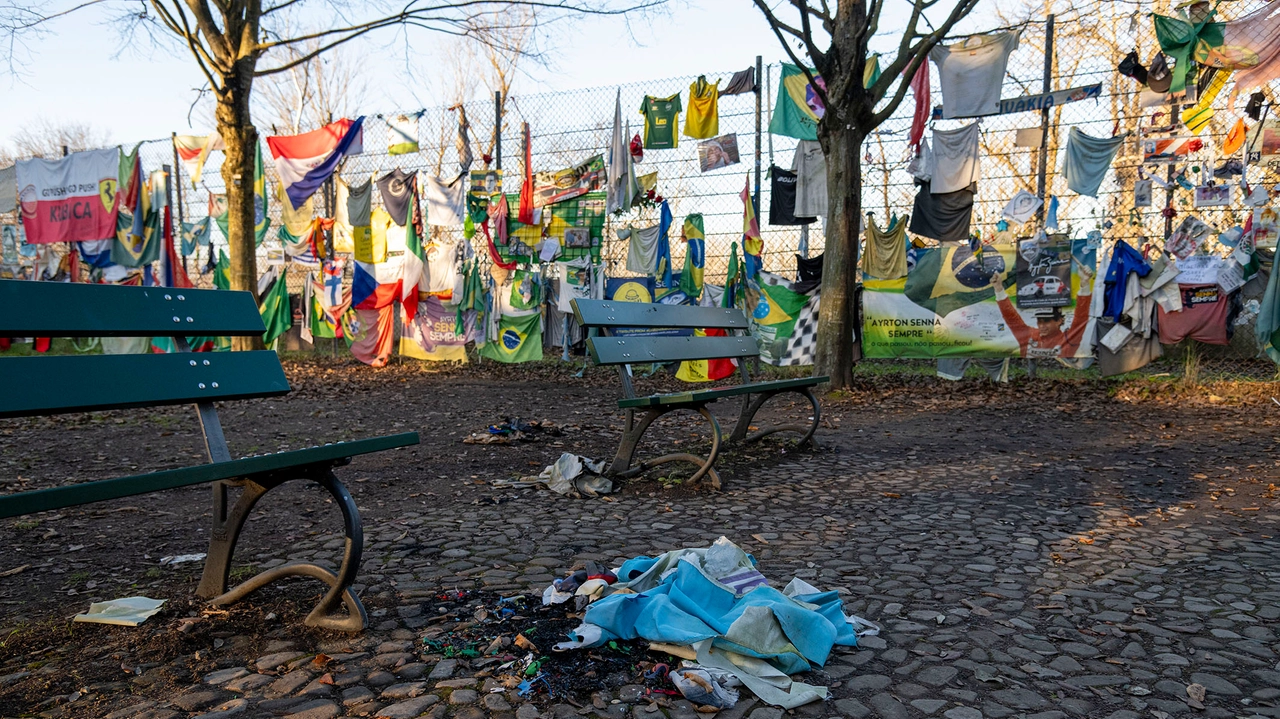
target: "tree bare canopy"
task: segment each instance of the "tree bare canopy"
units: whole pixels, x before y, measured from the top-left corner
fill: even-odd
[[[262,78],[254,103],[254,110],[259,122],[271,128],[274,134],[298,134],[321,126],[340,118],[357,114],[366,103],[368,91],[368,82],[360,71],[356,57],[345,48],[338,48],[329,54],[315,57],[303,64],[295,66],[286,71]]]
[[[896,111],[908,92],[910,82],[933,48],[978,6],[979,0],[905,0],[894,5],[893,12],[903,8],[905,16],[895,53],[878,78],[864,86],[864,70],[873,53],[871,41],[883,33],[896,34],[898,30],[887,26],[896,19],[885,15],[886,0],[791,0],[786,4],[754,0],[791,61],[802,69],[825,109],[817,130],[826,163],[829,215],[824,223],[825,245],[816,352],[816,372],[831,376],[831,386],[838,389],[852,384],[852,366],[860,357],[860,348],[854,340],[859,307],[857,287],[862,178],[862,142]]]
[[[102,147],[109,142],[109,133],[86,122],[58,123],[44,117],[19,129],[4,146],[0,146],[0,167],[7,166],[18,160],[37,157],[50,158],[61,156],[64,151],[73,152]]]
[[[184,48],[206,81],[215,101],[216,127],[226,147],[222,173],[227,189],[231,288],[253,292],[257,283],[252,182],[244,181],[252,177],[258,136],[251,113],[254,80],[301,68],[345,44],[384,30],[421,31],[471,40],[504,53],[522,54],[524,45],[510,43],[524,27],[536,32],[539,25],[570,16],[611,16],[648,11],[665,5],[667,0],[379,0],[144,0],[140,6],[137,0],[0,0],[0,51],[7,47],[12,67],[14,54],[28,38],[51,34],[58,18],[95,8],[118,22],[132,42],[175,43]],[[237,337],[236,349],[250,347]]]

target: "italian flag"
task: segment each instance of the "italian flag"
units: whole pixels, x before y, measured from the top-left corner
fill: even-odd
[[[418,307],[418,294],[425,268],[425,252],[422,236],[424,229],[417,184],[416,172],[410,184],[411,199],[410,218],[406,228],[406,248],[402,267],[401,300],[405,322],[412,322],[416,315]]]

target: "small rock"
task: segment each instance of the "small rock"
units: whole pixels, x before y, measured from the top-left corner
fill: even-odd
[[[277,670],[278,668],[306,655],[302,652],[290,651],[285,651],[264,655],[255,660],[254,665],[259,672]]]
[[[509,711],[512,707],[505,697],[499,693],[492,693],[485,695],[483,701],[484,706],[488,709],[495,712],[504,711]]]
[[[424,710],[439,701],[439,697],[433,694],[429,694],[382,708],[374,716],[380,719],[414,719],[422,714]]]
[[[449,695],[449,704],[461,705],[472,704],[476,702],[478,697],[477,692],[471,689],[456,689]]]
[[[364,686],[355,686],[342,691],[342,702],[344,706],[351,707],[359,705],[374,699],[375,695],[370,689]]]
[[[213,685],[219,685],[250,674],[244,667],[236,667],[216,671],[205,675],[203,679],[205,683]]]
[[[238,698],[226,702],[220,705],[213,710],[209,712],[192,717],[192,719],[227,719],[242,713],[249,708],[249,701],[243,698]]]
[[[341,708],[333,702],[325,700],[313,700],[292,708],[294,712],[286,715],[286,719],[334,719],[342,714]]]
[[[453,659],[443,659],[436,664],[427,677],[434,680],[447,679],[453,675],[457,665],[457,660]]]
[[[426,682],[412,682],[406,683],[394,684],[383,689],[379,696],[383,699],[392,700],[402,700],[417,697],[426,693]]]
[[[215,705],[229,698],[226,692],[214,690],[194,690],[181,694],[172,700],[173,705],[188,712],[199,711]]]

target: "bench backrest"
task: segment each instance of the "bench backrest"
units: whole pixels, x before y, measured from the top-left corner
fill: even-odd
[[[0,355],[0,418],[191,403],[201,405],[202,420],[214,401],[285,395],[290,389],[275,352],[259,352],[7,357]],[[13,337],[176,337],[182,349],[188,336],[248,336],[264,334],[265,328],[252,296],[248,292],[0,280],[0,336]]]
[[[736,308],[717,308],[680,305],[575,299],[571,303],[578,323],[584,326],[604,329],[610,336],[588,338],[587,344],[592,360],[601,365],[625,365],[629,364],[730,358],[740,359],[758,356],[759,350],[755,340],[747,334],[716,337],[619,335],[614,333],[621,329],[656,329],[667,328],[690,329],[718,329],[745,332],[750,328],[744,313]]]

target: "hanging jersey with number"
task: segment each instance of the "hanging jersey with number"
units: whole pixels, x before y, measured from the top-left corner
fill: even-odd
[[[678,93],[666,98],[656,98],[648,95],[643,99],[640,112],[644,117],[644,149],[675,149],[678,145],[678,135],[677,131],[679,114],[682,110],[680,95]]]
[[[701,76],[689,87],[689,105],[685,119],[684,136],[697,139],[707,139],[719,136],[718,115],[719,80],[714,84],[708,83],[705,76]]]

